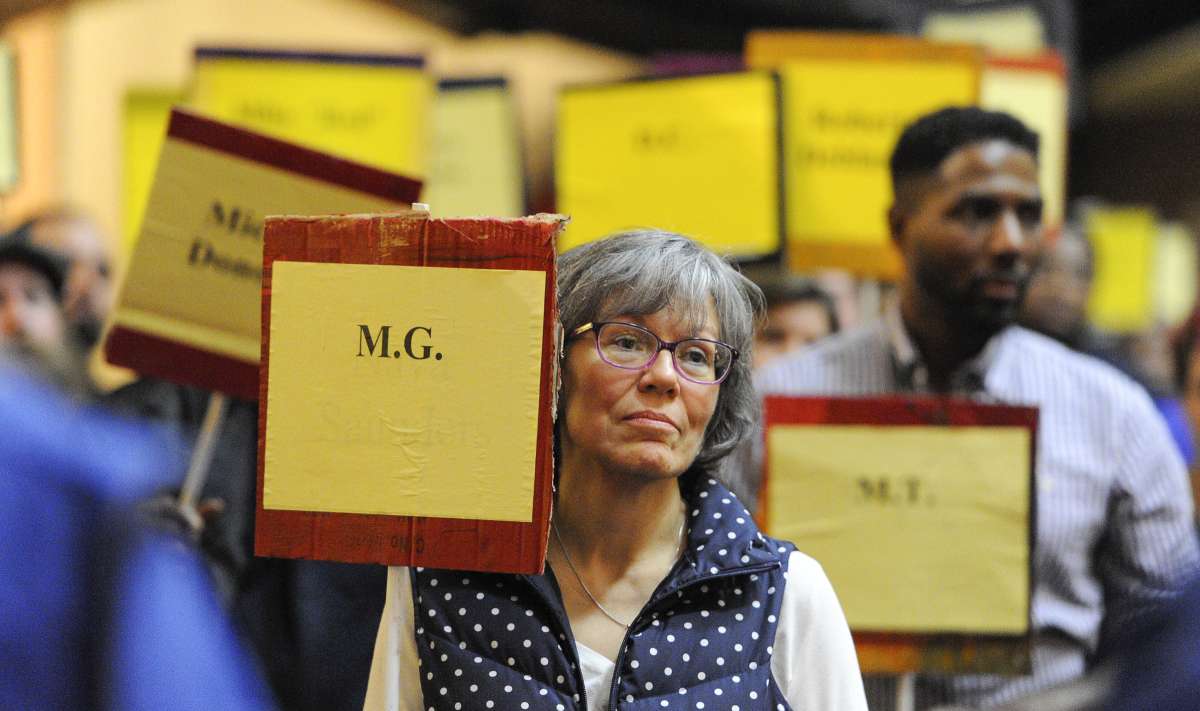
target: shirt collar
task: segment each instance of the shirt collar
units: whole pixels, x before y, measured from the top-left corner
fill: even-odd
[[[898,301],[893,301],[884,311],[883,322],[891,353],[895,379],[898,389],[920,393],[931,393],[928,368],[905,326],[900,310]],[[987,396],[987,376],[995,363],[1006,329],[990,339],[978,355],[961,365],[950,377],[950,390],[952,394],[979,396]]]

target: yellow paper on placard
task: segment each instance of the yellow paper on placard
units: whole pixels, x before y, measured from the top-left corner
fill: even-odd
[[[130,252],[139,232],[149,196],[160,151],[165,138],[171,107],[183,101],[183,92],[148,89],[135,89],[125,95],[123,123],[122,204],[122,244],[125,255]]]
[[[990,50],[1007,54],[1031,55],[1040,52],[1045,46],[1045,27],[1037,8],[1029,4],[1017,4],[1011,6],[991,9],[978,7],[954,12],[932,12],[923,20],[922,35],[933,40],[955,42],[968,42],[986,47]]]
[[[426,172],[428,114],[433,91],[432,79],[413,63],[392,63],[285,54],[245,53],[199,50],[188,105],[212,117],[314,149],[404,175],[423,176]]]
[[[853,630],[918,633],[1020,634],[1028,630],[1030,582],[1030,431],[1020,427],[937,427],[845,425],[772,426],[768,431],[768,527],[772,535],[791,540],[825,567]]]
[[[895,278],[900,266],[887,231],[886,212],[892,200],[888,161],[902,128],[918,116],[945,106],[977,103],[981,58],[972,48],[936,45],[911,38],[752,32],[747,41],[747,61],[751,66],[779,69],[783,91],[783,137],[786,196],[785,205],[789,260],[794,268],[838,267],[885,278]]]
[[[1043,67],[1024,67],[988,62],[985,66],[981,82],[980,104],[983,108],[1008,112],[1022,121],[1039,135],[1039,181],[1044,203],[1044,221],[1047,226],[1056,226],[1062,223],[1064,212],[1066,177],[1068,99],[1065,77],[1055,69]]]
[[[461,518],[528,522],[532,515],[546,274],[536,271],[313,263],[274,261],[272,275],[271,328],[263,502],[267,509]]]
[[[1089,318],[1099,329],[1116,332],[1133,332],[1149,327],[1153,316],[1153,272],[1158,229],[1154,212],[1147,208],[1098,206],[1086,211],[1084,218],[1084,230],[1092,245],[1094,253],[1095,273],[1088,305]]]
[[[524,179],[516,119],[509,90],[503,82],[466,83],[443,86],[438,92],[432,111],[432,140],[429,163],[429,173],[422,192],[422,201],[430,205],[432,214],[439,217],[462,216],[484,216],[511,217],[525,214]]]
[[[1197,275],[1199,268],[1195,237],[1184,223],[1173,222],[1160,225],[1156,250],[1153,282],[1155,291],[1154,298],[1155,314],[1160,322],[1172,327],[1181,324],[1189,315],[1196,301],[1197,291]]]
[[[20,166],[19,153],[17,69],[15,54],[11,46],[6,42],[0,42],[0,193],[7,192],[16,186],[19,179]]]
[[[563,250],[623,229],[651,226],[690,235],[719,253],[745,257],[768,255],[779,248],[778,98],[775,79],[764,71],[572,88],[560,95],[556,144],[556,178],[558,210],[573,217],[558,243]]]
[[[116,311],[115,323],[144,333],[252,363],[259,362],[261,334],[262,219],[269,214],[322,214],[395,211],[409,206],[293,173],[185,141],[168,138],[164,143],[142,227]]]

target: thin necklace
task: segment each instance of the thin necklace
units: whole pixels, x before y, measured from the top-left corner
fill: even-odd
[[[552,529],[566,563],[583,591],[600,612],[613,622],[627,630],[631,627],[632,622],[626,623],[616,617],[606,609],[592,593],[584,582],[578,571],[575,567],[567,551],[555,524],[552,524]],[[675,558],[678,559],[683,550],[683,538],[684,522],[681,523],[677,538],[679,542]]]

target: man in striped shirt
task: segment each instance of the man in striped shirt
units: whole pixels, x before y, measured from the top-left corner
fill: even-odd
[[[766,368],[757,378],[761,394],[868,396],[899,392],[950,394],[1039,407],[1035,573],[1032,612],[1034,640],[1032,675],[1016,677],[986,676],[925,677],[918,681],[918,709],[946,702],[985,708],[1078,677],[1090,666],[1105,635],[1143,610],[1173,595],[1182,577],[1192,572],[1198,556],[1185,468],[1147,394],[1114,369],[1013,324],[1043,234],[1042,205],[1037,169],[1038,136],[1010,115],[971,108],[950,108],[922,117],[905,129],[890,159],[895,201],[888,214],[889,230],[907,267],[898,289],[898,302],[874,325],[832,337]],[[883,698],[873,708],[889,706]]]

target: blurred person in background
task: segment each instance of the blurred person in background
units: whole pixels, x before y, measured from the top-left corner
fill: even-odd
[[[811,282],[797,279],[785,279],[762,285],[767,307],[765,319],[755,333],[754,366],[757,370],[780,356],[807,345],[839,330],[839,321],[833,300],[827,293]]]
[[[97,410],[84,408],[5,362],[0,365],[0,535],[0,708],[27,711],[126,711],[226,709],[244,711],[273,708],[273,702],[245,648],[219,605],[211,580],[188,541],[158,519],[143,518],[135,505],[168,483],[177,446],[162,433],[114,419]]]
[[[13,231],[17,238],[58,254],[67,262],[68,269],[63,289],[63,305],[69,334],[78,348],[87,355],[97,344],[114,302],[110,254],[105,240],[97,224],[83,213],[64,208],[60,208],[36,214]]]
[[[875,396],[900,393],[947,395],[1038,406],[1036,541],[1033,563],[1035,585],[1031,605],[1032,674],[1019,676],[971,675],[917,677],[917,707],[949,702],[971,707],[991,707],[1081,677],[1104,649],[1113,632],[1177,594],[1181,580],[1196,568],[1198,553],[1184,465],[1145,391],[1108,365],[1074,352],[1041,335],[1014,325],[1042,236],[1042,198],[1038,183],[1038,135],[1008,114],[967,107],[946,109],[918,118],[903,131],[890,160],[895,200],[888,214],[890,233],[906,264],[897,302],[880,323],[838,334],[767,367],[757,375],[762,395]],[[890,709],[893,693],[872,683],[872,708]],[[746,477],[760,478],[760,468],[752,467]]]
[[[1158,326],[1139,334],[1123,338],[1101,334],[1090,323],[1087,311],[1095,274],[1093,249],[1087,236],[1075,224],[1066,224],[1056,239],[1046,241],[1036,259],[1037,266],[1031,278],[1019,317],[1022,326],[1049,336],[1072,349],[1107,362],[1146,389],[1166,423],[1181,455],[1189,465],[1194,457],[1194,440],[1181,404],[1172,385],[1173,359],[1166,330]]]
[[[827,294],[832,301],[838,324],[842,329],[852,328],[862,323],[864,318],[869,319],[873,317],[869,313],[864,317],[863,310],[865,306],[860,297],[861,282],[852,274],[844,270],[836,269],[821,269],[812,274],[811,280],[816,287]]]
[[[7,359],[51,381],[75,397],[86,399],[92,395],[90,380],[80,369],[68,341],[67,326],[62,304],[66,263],[56,254],[31,244],[16,235],[11,234],[0,237],[0,350]]]

